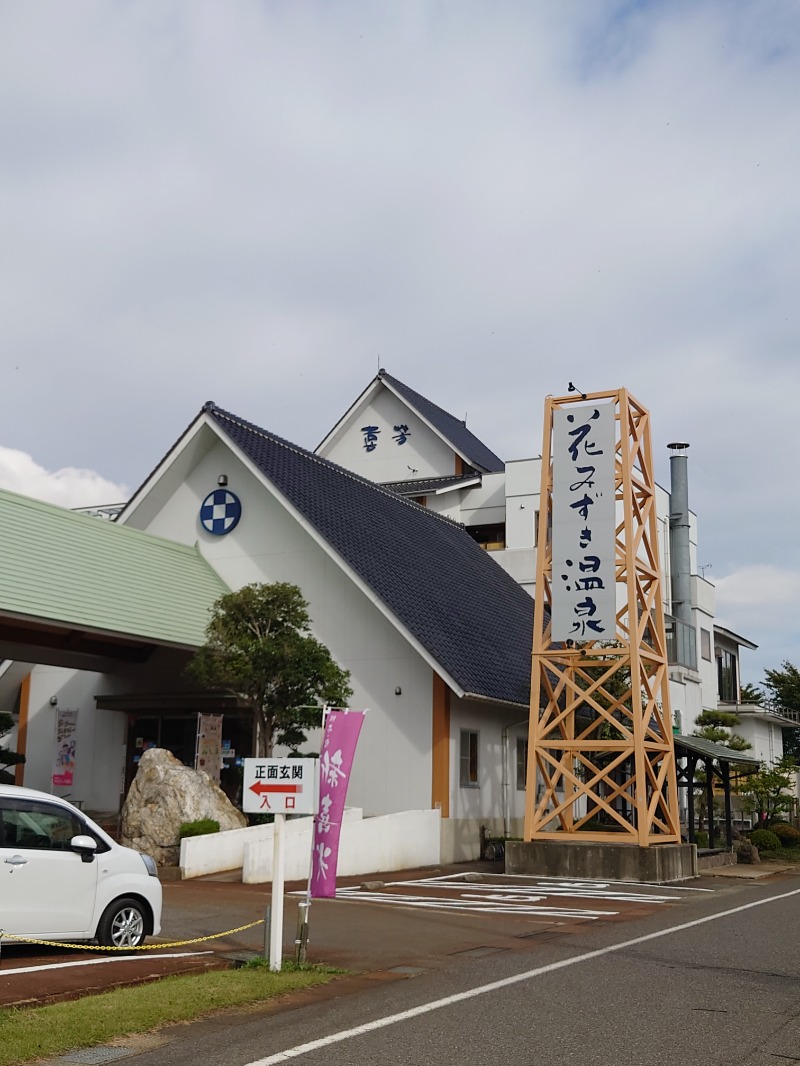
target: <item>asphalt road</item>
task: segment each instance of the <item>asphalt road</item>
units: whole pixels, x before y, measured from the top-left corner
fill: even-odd
[[[800,877],[788,876],[760,883],[713,883],[712,893],[689,893],[628,920],[587,922],[571,928],[570,935],[540,940],[531,951],[492,950],[463,953],[431,967],[343,985],[260,1012],[230,1014],[162,1032],[152,1039],[160,1045],[125,1060],[140,1066],[182,1066],[200,1061],[206,1066],[266,1066],[290,1060],[304,1066],[464,1066],[563,1066],[574,1063],[583,1066],[714,1066],[773,1066],[800,1061]],[[366,900],[337,902],[335,906],[364,908],[373,916],[384,903]]]

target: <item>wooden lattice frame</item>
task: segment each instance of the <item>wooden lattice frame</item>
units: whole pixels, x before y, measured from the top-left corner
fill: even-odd
[[[572,839],[648,845],[680,842],[676,767],[671,725],[666,640],[659,559],[649,412],[624,390],[546,398],[545,407],[532,669],[525,826],[525,840]],[[612,644],[590,641],[569,647],[551,642],[549,615],[552,574],[552,426],[554,409],[581,402],[608,401],[616,403],[615,485],[619,518],[615,534],[616,583],[626,585],[625,604],[617,611],[615,639]],[[603,820],[608,828],[596,828]]]

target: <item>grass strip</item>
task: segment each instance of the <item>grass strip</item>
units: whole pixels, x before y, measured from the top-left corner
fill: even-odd
[[[0,1066],[13,1066],[35,1059],[60,1055],[72,1050],[95,1046],[126,1035],[148,1032],[167,1024],[190,1020],[220,1009],[252,1005],[298,990],[326,983],[342,971],[321,967],[290,967],[277,974],[262,966],[246,966],[240,969],[162,978],[151,983],[124,988],[36,1008],[13,1008],[0,1010]]]

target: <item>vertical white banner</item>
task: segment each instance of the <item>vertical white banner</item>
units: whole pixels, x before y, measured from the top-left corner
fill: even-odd
[[[56,714],[56,735],[54,763],[52,777],[52,786],[57,787],[69,787],[73,785],[76,754],[76,742],[78,709],[59,709]]]
[[[601,403],[594,405],[560,407],[553,412],[552,565],[551,597],[552,619],[552,639],[556,641],[612,641],[616,631],[615,536],[615,403]]]

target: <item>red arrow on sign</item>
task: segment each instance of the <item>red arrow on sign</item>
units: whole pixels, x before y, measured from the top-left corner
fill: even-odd
[[[261,782],[257,782],[249,786],[250,790],[259,795],[267,793],[298,794],[302,793],[303,789],[301,784],[280,783],[278,784],[265,784]]]

